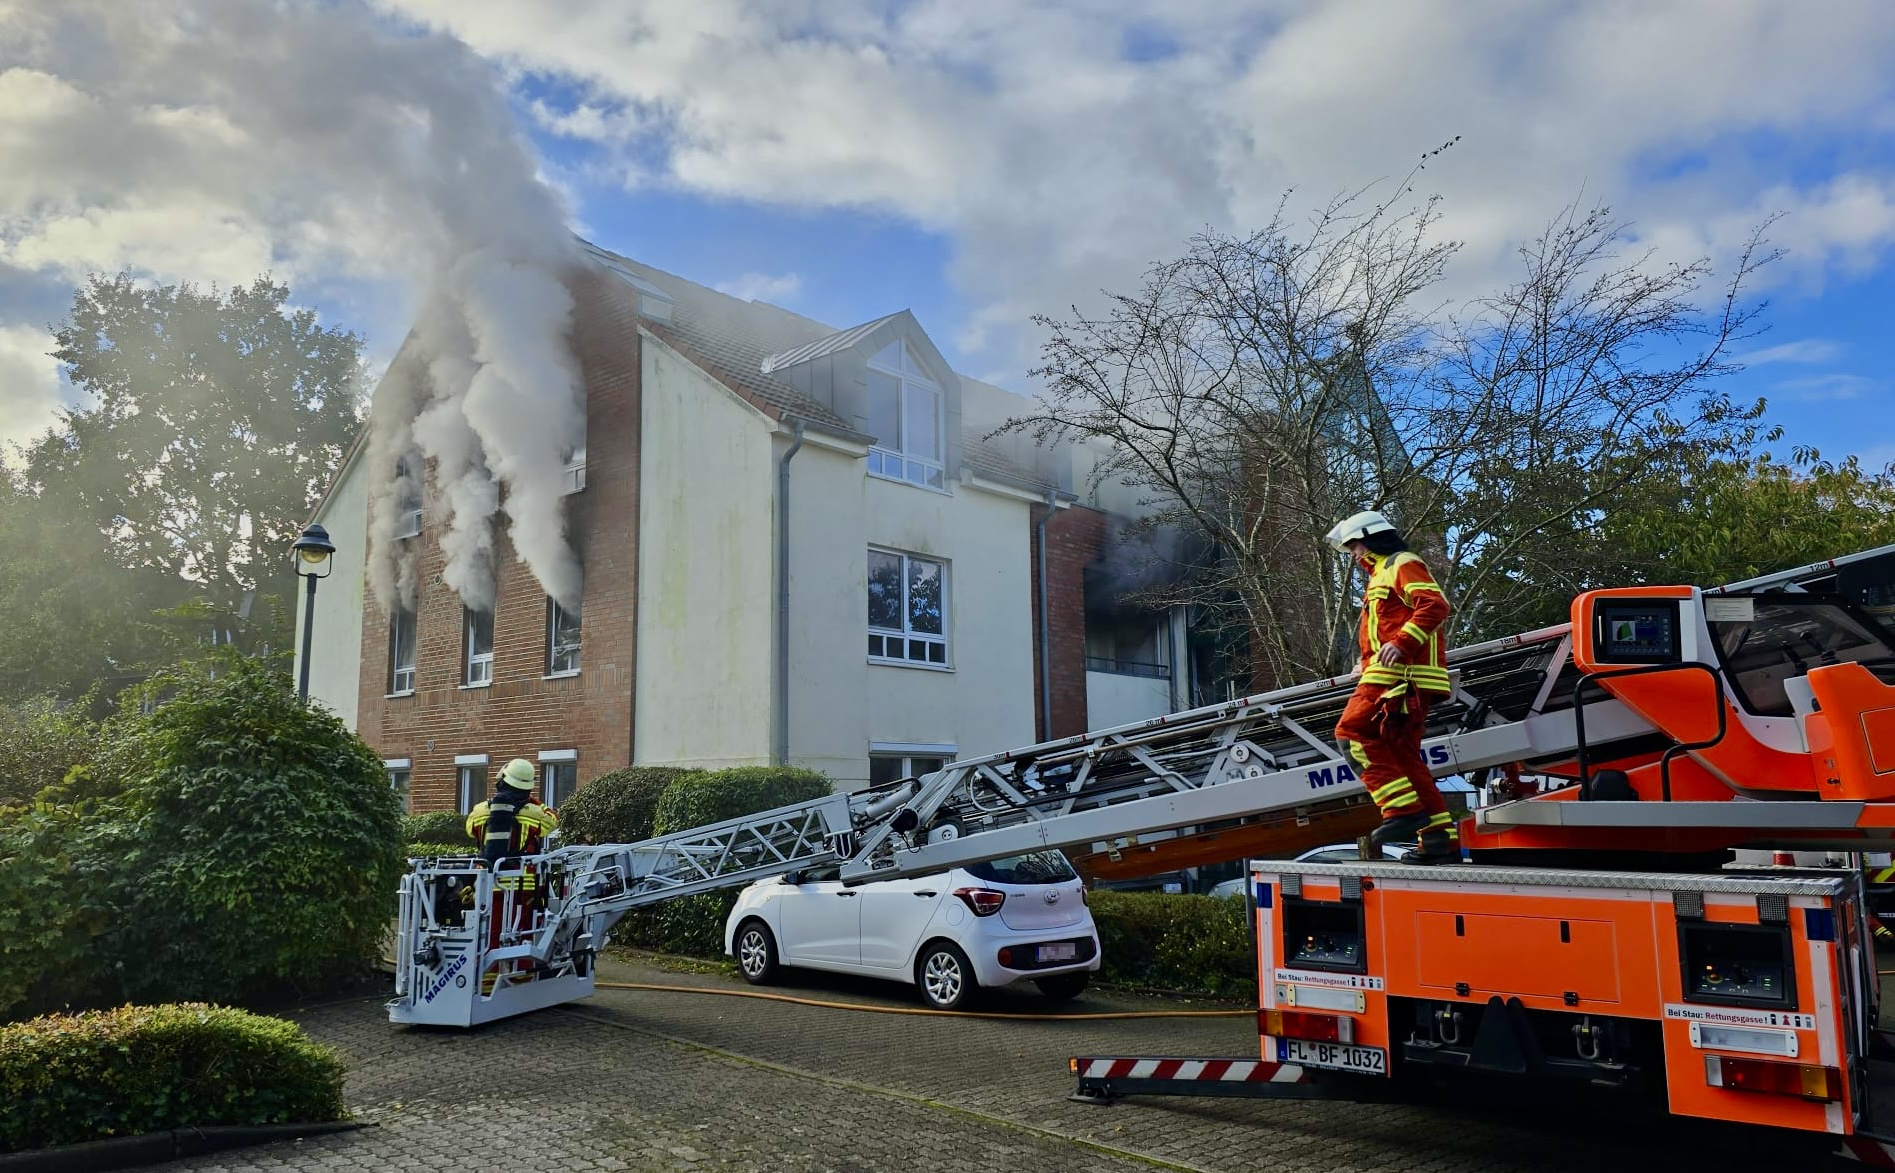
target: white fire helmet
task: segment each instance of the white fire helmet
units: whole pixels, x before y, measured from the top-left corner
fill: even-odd
[[[1338,523],[1325,536],[1325,540],[1338,551],[1346,551],[1348,543],[1362,539],[1372,534],[1384,532],[1395,532],[1396,528],[1381,512],[1370,510],[1358,513]]]

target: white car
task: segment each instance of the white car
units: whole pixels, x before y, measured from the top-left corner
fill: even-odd
[[[1361,858],[1356,843],[1344,843],[1309,849],[1294,858],[1300,862],[1352,862]],[[1244,875],[1218,883],[1206,894],[1220,898],[1243,896],[1250,899],[1251,893],[1248,870]],[[1414,848],[1412,843],[1382,845],[1382,858],[1389,860],[1399,860],[1405,852]]]
[[[1060,851],[1047,850],[956,868],[943,874],[846,886],[838,880],[836,867],[806,870],[752,884],[742,891],[725,927],[726,953],[735,956],[744,979],[756,985],[770,982],[781,965],[915,982],[929,1006],[947,1011],[964,1007],[979,991],[1030,979],[1052,1000],[1076,998],[1101,963],[1098,934],[1086,902],[1083,882]]]

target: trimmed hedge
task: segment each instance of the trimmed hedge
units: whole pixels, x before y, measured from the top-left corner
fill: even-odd
[[[457,843],[416,842],[407,844],[404,850],[404,859],[446,856],[466,856],[478,853],[476,849],[465,841]]]
[[[129,1007],[71,1015],[50,1015],[0,1027],[0,1099],[10,1106],[0,1117],[0,1153],[188,1127],[326,1122],[344,1118],[342,1062],[334,1049],[311,1042],[294,1023],[222,1007],[193,1003]]]
[[[1250,908],[1240,899],[1195,895],[1097,890],[1086,893],[1101,940],[1102,968],[1098,976],[1101,982],[1220,997],[1252,999],[1256,994],[1257,960],[1250,928]]]
[[[633,843],[652,837],[658,805],[665,791],[679,778],[704,775],[704,771],[684,767],[652,766],[624,768],[601,776],[584,784],[556,810],[565,842],[571,843]]]
[[[405,816],[401,819],[401,836],[405,843],[449,843],[465,845],[471,842],[465,827],[465,816],[454,811],[439,811]]]
[[[832,781],[822,773],[793,767],[742,767],[707,773],[690,773],[675,779],[658,801],[652,834],[667,834],[825,796],[833,791]],[[614,932],[620,941],[666,952],[702,958],[723,957],[723,926],[742,889],[730,888],[670,900],[627,914]]]

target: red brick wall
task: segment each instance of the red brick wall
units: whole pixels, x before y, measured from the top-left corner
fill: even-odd
[[[1036,533],[1033,552],[1032,587],[1034,594],[1034,683],[1036,723],[1041,740],[1078,734],[1087,731],[1085,652],[1084,568],[1100,557],[1107,534],[1107,514],[1077,505],[1056,511],[1046,527],[1046,557],[1048,588],[1048,622],[1051,650],[1052,729],[1044,729],[1038,601],[1039,564]],[[1032,512],[1032,523],[1036,526],[1045,511],[1043,507]]]
[[[432,523],[443,509],[431,483],[424,501],[424,531],[409,544],[419,544],[416,694],[388,698],[387,619],[370,599],[365,607],[358,733],[385,758],[412,758],[411,803],[414,812],[452,808],[457,801],[455,755],[488,754],[490,785],[500,766],[516,755],[535,762],[540,750],[577,750],[579,783],[632,762],[640,431],[640,358],[635,307],[608,278],[587,276],[577,287],[573,341],[586,385],[588,470],[585,490],[566,498],[569,537],[585,564],[581,670],[574,678],[546,679],[546,600],[543,590],[514,554],[503,525],[496,538],[497,569],[493,684],[487,688],[461,689],[463,608],[459,597],[436,580],[445,562]]]

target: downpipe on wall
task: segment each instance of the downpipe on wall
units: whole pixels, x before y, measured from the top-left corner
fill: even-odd
[[[793,441],[779,459],[777,485],[777,579],[776,652],[773,726],[775,759],[778,765],[787,765],[789,752],[789,726],[788,703],[789,665],[788,625],[789,620],[790,488],[790,463],[803,445],[805,424],[801,418],[793,418]]]

